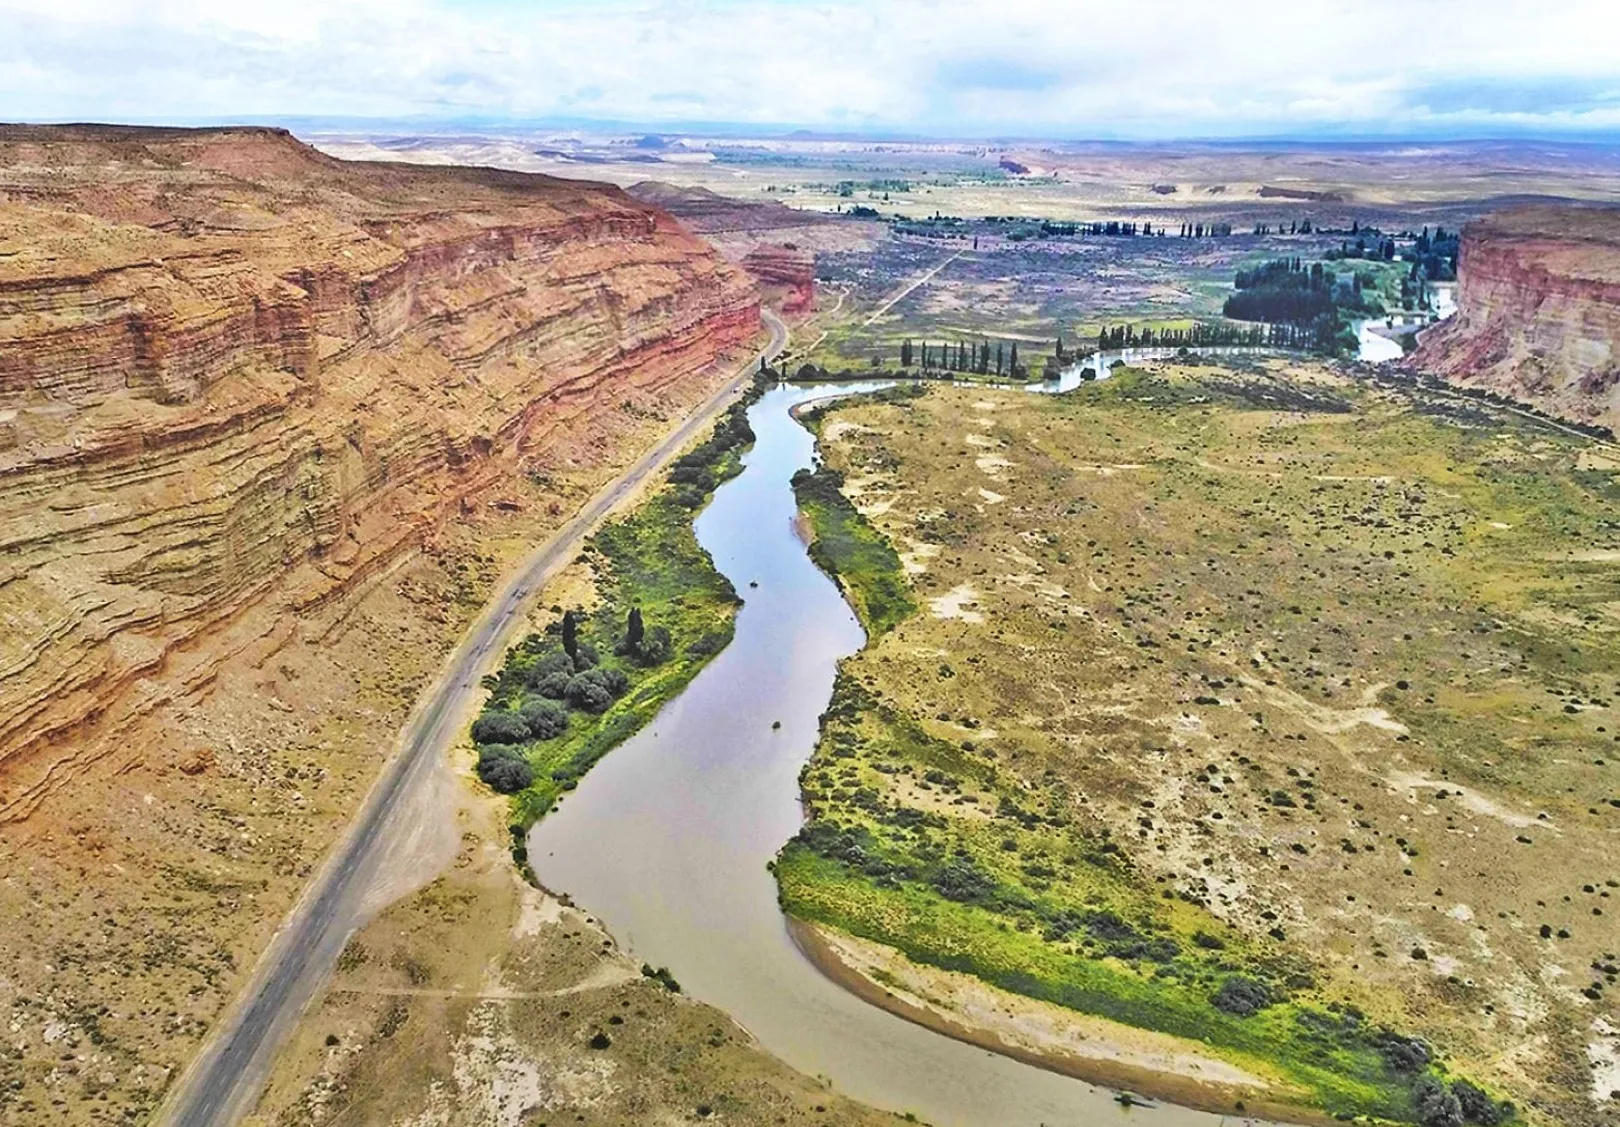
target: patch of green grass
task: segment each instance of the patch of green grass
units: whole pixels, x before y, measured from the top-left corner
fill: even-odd
[[[897,552],[855,508],[841,491],[843,477],[838,471],[824,467],[817,470],[801,470],[792,481],[797,504],[810,522],[813,538],[808,552],[814,562],[839,582],[869,636],[884,634],[916,610]]]
[[[817,854],[800,841],[785,848],[775,867],[783,906],[789,913],[897,948],[914,962],[972,975],[1009,991],[1131,1025],[1204,1042],[1235,1062],[1263,1074],[1279,1074],[1332,1114],[1373,1116],[1399,1121],[1413,1120],[1411,1078],[1390,1068],[1372,1040],[1376,1034],[1355,1016],[1290,1002],[1273,1005],[1245,1018],[1223,1013],[1210,1002],[1211,993],[1195,978],[1189,982],[1111,958],[1094,958],[1070,952],[985,907],[951,900],[914,881],[885,889],[846,864]]]

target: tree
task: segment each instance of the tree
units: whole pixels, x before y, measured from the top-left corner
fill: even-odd
[[[533,782],[533,769],[527,761],[520,758],[502,755],[481,755],[477,767],[477,772],[481,780],[498,793],[508,794],[523,790]]]
[[[570,609],[564,613],[562,621],[562,644],[565,652],[571,660],[578,661],[578,651],[577,626],[574,611]]]
[[[912,364],[913,360],[913,349],[911,340],[907,339],[902,342],[900,353],[900,366],[909,368]]]
[[[628,613],[626,640],[629,651],[633,653],[637,651],[641,645],[645,634],[643,618],[639,607],[633,606]]]
[[[530,739],[528,726],[519,714],[504,710],[493,710],[481,714],[472,725],[472,737],[477,744],[520,744]]]
[[[1009,374],[1016,378],[1019,372],[1018,353],[1017,343],[1013,342],[1011,346],[1010,355],[1010,369]]]
[[[539,740],[553,739],[567,731],[569,721],[568,709],[557,700],[543,698],[525,703],[518,712],[531,738]]]

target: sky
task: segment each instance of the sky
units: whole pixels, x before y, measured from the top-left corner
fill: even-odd
[[[1123,139],[1282,136],[1620,136],[1620,3],[1612,0],[831,0],[0,0],[0,120],[192,122],[325,117],[533,123],[562,120],[627,122],[654,128],[703,123],[861,133]]]

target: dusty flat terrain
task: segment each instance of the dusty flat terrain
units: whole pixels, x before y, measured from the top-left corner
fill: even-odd
[[[804,784],[814,818],[858,831],[790,869],[784,885],[808,915],[933,960],[945,950],[989,970],[1010,958],[1036,976],[1025,989],[1083,988],[1096,1006],[1135,997],[1117,1016],[1175,1024],[1233,971],[1272,983],[1268,1023],[1315,1006],[1427,1040],[1452,1070],[1515,1100],[1538,1121],[1596,1125],[1612,1118],[1620,837],[1620,574],[1613,569],[1620,485],[1590,443],[1512,416],[1300,365],[1238,372],[1209,367],[1130,374],[1058,399],[938,388],[910,403],[840,407],[822,426],[825,453],[848,476],[845,491],[899,550],[922,609],[849,663],[830,729]],[[1279,1024],[1259,1038],[1240,1018],[1220,1055],[1244,1068],[1283,1063],[1283,1085],[1328,1083],[1286,1068],[1296,1049]],[[935,1003],[971,1022],[976,999],[936,987]],[[1344,1102],[1374,1099],[1376,1064],[1361,1088],[1329,1085]]]
[[[311,136],[324,151],[351,158],[486,165],[613,182],[625,186],[651,180],[825,211],[865,204],[888,214],[1013,215],[1058,218],[1140,218],[1184,211],[1216,215],[1236,210],[1253,217],[1332,211],[1335,205],[1437,207],[1526,194],[1601,200],[1620,192],[1620,161],[1611,147],[1536,143],[1183,145],[952,141],[874,141],[852,138],[670,136],[658,149],[638,148],[633,137],[614,134],[401,135],[324,133]]]

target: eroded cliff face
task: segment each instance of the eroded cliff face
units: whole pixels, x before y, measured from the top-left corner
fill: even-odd
[[[1620,425],[1620,209],[1546,207],[1510,211],[1470,225],[1464,230],[1459,261],[1458,313],[1422,336],[1420,347],[1405,363],[1465,385],[1486,388],[1570,420],[1614,428]]]
[[[28,1121],[56,1098],[149,1109],[236,986],[386,756],[409,705],[500,572],[647,443],[724,381],[716,360],[750,342],[760,326],[756,291],[747,277],[665,214],[611,187],[484,170],[343,164],[275,131],[0,128],[0,867],[10,878],[0,890],[0,998],[23,1053],[0,1060],[0,1121]],[[52,1064],[67,1051],[83,1062],[67,1071]]]
[[[787,313],[809,313],[815,308],[814,271],[814,255],[794,246],[763,244],[754,249],[741,260],[742,267],[763,286],[769,287],[781,293],[781,309]]]
[[[61,768],[63,740],[168,654],[269,597],[294,610],[332,599],[421,543],[446,514],[514,475],[523,459],[632,389],[659,389],[681,380],[757,330],[757,307],[744,281],[669,219],[610,188],[490,172],[342,165],[275,133],[61,135],[33,131],[1,137],[0,404],[8,423],[0,458],[0,601],[11,658],[0,672],[0,818],[25,815]]]

